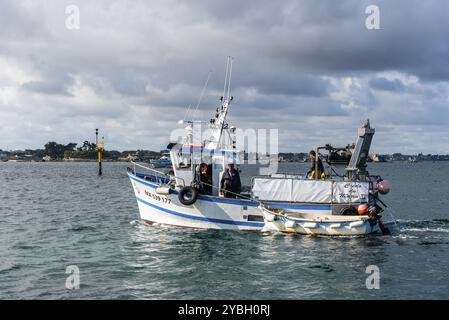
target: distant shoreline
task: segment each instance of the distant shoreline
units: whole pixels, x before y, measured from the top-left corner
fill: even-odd
[[[0,161],[0,165],[2,163],[97,163],[97,160],[79,159],[81,160],[58,160],[44,161],[22,160],[16,160]],[[397,163],[408,164],[425,163],[448,162],[449,160],[443,159],[441,160],[431,160],[411,161],[404,160],[382,161],[378,162],[374,161],[368,162],[368,164],[390,164]],[[131,163],[131,161],[123,160],[107,160],[103,159],[102,162],[105,163]],[[289,164],[287,163],[296,164],[307,164],[310,162],[298,161],[279,161],[278,164]],[[148,161],[134,161],[140,163],[148,163]],[[250,164],[244,162],[241,164]]]
[[[81,160],[59,160],[43,161],[23,160],[16,160],[0,161],[0,163],[97,163],[97,160],[88,160],[85,159]],[[102,162],[105,163],[117,162],[118,163],[130,163],[130,161],[120,160],[107,160],[103,159]]]

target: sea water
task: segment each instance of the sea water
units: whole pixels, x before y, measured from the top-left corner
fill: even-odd
[[[389,163],[369,164],[371,174],[379,174],[390,181],[391,192],[382,198],[392,209],[399,222],[400,234],[393,236],[370,236],[358,238],[321,237],[251,232],[188,229],[146,225],[140,222],[137,205],[126,171],[127,163],[103,163],[103,177],[96,176],[97,167],[96,163],[0,163],[0,299],[303,299],[397,299],[402,298],[425,299],[449,299],[449,211],[448,162]],[[307,172],[307,164],[281,163],[278,171]],[[242,178],[245,184],[250,183],[250,176],[258,174],[258,166],[243,166]],[[378,268],[378,289],[367,286],[372,269],[371,265]],[[66,285],[74,266],[78,271],[79,289]]]

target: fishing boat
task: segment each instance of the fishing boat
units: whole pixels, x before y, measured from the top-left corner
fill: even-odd
[[[339,149],[328,144],[315,149],[317,166],[319,158],[327,164],[327,169],[322,175],[281,173],[253,177],[249,192],[235,194],[233,198],[223,197],[220,181],[228,163],[233,163],[239,168],[241,152],[236,148],[236,128],[228,124],[226,119],[233,98],[229,93],[232,65],[228,63],[226,74],[224,94],[220,99],[220,104],[209,122],[193,121],[180,121],[185,127],[185,134],[181,140],[171,143],[167,146],[173,168],[170,175],[134,162],[132,167],[128,167],[128,174],[136,197],[141,219],[147,223],[182,227],[295,233],[308,235],[357,236],[369,234],[385,234],[389,232],[380,215],[387,205],[380,199],[380,194],[386,194],[389,190],[388,182],[380,177],[368,174],[366,163],[372,139],[375,132],[368,120],[358,129],[356,142]],[[209,192],[203,192],[204,184],[198,177],[199,166],[206,163],[211,175]],[[343,168],[339,174],[337,167]]]

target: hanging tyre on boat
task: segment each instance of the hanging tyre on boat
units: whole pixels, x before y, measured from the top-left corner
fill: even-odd
[[[185,187],[183,187],[179,192],[178,197],[180,202],[184,205],[191,205],[195,203],[198,197],[198,191],[196,188],[189,186]]]
[[[354,216],[358,215],[358,212],[356,208],[352,207],[346,207],[342,209],[341,208],[341,212],[340,210],[342,216]]]

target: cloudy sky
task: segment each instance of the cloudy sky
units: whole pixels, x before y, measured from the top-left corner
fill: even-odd
[[[449,1],[375,1],[309,1],[235,0],[91,1],[19,1],[0,0],[0,149],[37,148],[52,140],[65,143],[94,140],[94,128],[99,127],[105,136],[108,148],[121,150],[137,148],[159,150],[166,146],[170,133],[184,116],[188,105],[195,106],[210,70],[212,76],[195,118],[209,120],[222,92],[227,55],[234,56],[234,71],[232,79],[232,94],[235,98],[228,120],[240,128],[279,128],[280,151],[308,151],[312,146],[325,143],[344,144],[355,141],[355,129],[368,117],[377,131],[372,152],[449,153]],[[365,8],[372,3],[380,8],[380,30],[367,30]],[[80,9],[80,29],[66,28],[66,7],[72,4]]]

